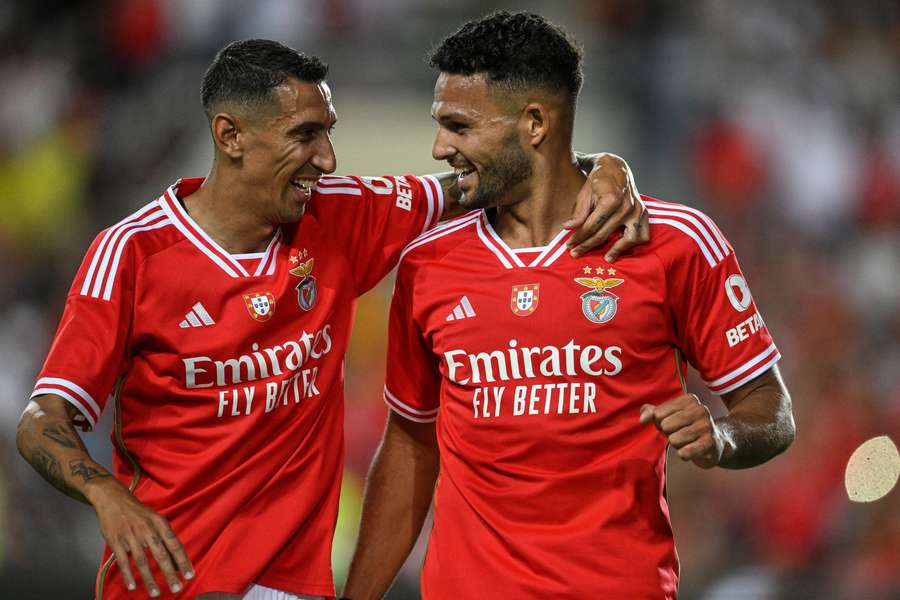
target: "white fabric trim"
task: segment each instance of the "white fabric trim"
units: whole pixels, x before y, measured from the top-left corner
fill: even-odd
[[[443,224],[433,229],[419,237],[405,247],[400,256],[401,260],[407,253],[416,248],[427,244],[439,238],[464,228],[479,221],[478,213],[466,217]]]
[[[674,217],[682,219],[693,225],[696,230],[702,235],[717,258],[717,263],[724,259],[724,256],[728,254],[727,252],[723,253],[718,245],[709,232],[708,228],[694,217],[685,212],[672,210],[660,210],[653,208],[648,208],[648,212],[651,216]]]
[[[269,243],[260,260],[254,273],[254,276],[260,276],[264,274],[263,272],[265,269],[267,276],[273,269],[271,263],[275,263],[274,258],[277,251],[280,246],[280,242],[282,237],[282,229],[279,227],[272,239]]]
[[[196,600],[327,600],[327,597],[322,596],[297,595],[292,593],[260,585],[261,584],[253,584],[246,592],[239,594],[234,594],[222,592],[210,592],[202,594]]]
[[[434,175],[426,175],[421,178],[431,181],[435,190],[435,209],[433,217],[433,222],[428,229],[432,229],[438,225],[443,214],[445,201],[443,188],[439,180]]]
[[[397,407],[414,414],[414,415],[427,416],[436,415],[440,408],[438,408],[427,410],[422,410],[414,408],[404,403],[391,393],[386,385],[384,388],[384,397],[389,400],[391,404],[396,405]]]
[[[709,264],[710,268],[714,268],[717,263],[713,258],[707,246],[695,232],[682,222],[668,219],[658,219],[650,217],[649,222],[652,224],[660,224],[669,225],[680,230],[693,239],[700,249]]]
[[[108,301],[111,299],[111,293],[116,279],[116,275],[120,259],[128,239],[136,233],[146,231],[158,229],[170,225],[171,221],[168,218],[153,224],[131,229],[122,236],[116,251],[110,270],[111,275],[107,279],[107,283],[105,287],[102,299]]]
[[[562,229],[550,242],[549,244],[543,247],[543,250],[540,255],[535,258],[528,266],[533,267],[538,266],[547,256],[557,250],[558,250],[557,246],[570,230]]]
[[[124,244],[122,234],[151,222],[161,218],[166,219],[163,210],[156,210],[138,220],[131,221],[115,228],[115,232],[108,239],[95,275],[90,291],[86,291],[88,280],[86,279],[82,287],[82,295],[87,295],[95,298],[99,298],[104,281],[108,278],[114,279],[116,274],[114,268],[110,268],[110,260],[113,255],[119,255]]]
[[[513,266],[503,254],[500,249],[493,244],[484,230],[483,219],[477,219],[477,233],[482,242],[499,260],[504,267],[512,270]],[[520,259],[518,262],[524,266]]]
[[[101,256],[105,253],[106,246],[111,236],[115,234],[119,228],[134,222],[144,216],[147,212],[158,208],[157,203],[153,201],[136,212],[115,224],[108,229],[104,235],[94,254],[81,290],[81,295],[87,295]]]
[[[324,186],[356,186],[357,182],[354,178],[346,176],[325,175],[319,178],[315,187]]]
[[[720,395],[725,394],[739,387],[752,380],[770,368],[781,359],[780,353],[776,352],[775,356],[753,371],[739,380],[719,390],[714,391],[715,394]]]
[[[730,252],[729,245],[719,230],[710,217],[701,211],[686,205],[676,205],[653,201],[645,201],[645,206],[670,210],[679,210],[691,213],[702,219],[718,241],[723,254],[727,256]]]
[[[774,342],[762,352],[739,367],[723,376],[711,382],[703,381],[710,389],[720,386],[739,376],[748,370],[752,368],[761,361],[774,352],[778,352]]]
[[[35,388],[45,385],[49,385],[63,388],[69,390],[81,398],[99,417],[101,410],[99,406],[88,392],[76,383],[62,378],[52,377],[44,377],[36,381]]]
[[[57,388],[36,388],[32,393],[30,398],[46,394],[53,394],[62,397],[75,407],[79,412],[88,422],[92,429],[96,424],[96,422],[88,409],[76,398],[64,390]]]
[[[166,192],[166,196],[160,198],[160,204],[169,216],[176,228],[195,246],[199,249],[231,277],[236,278],[249,275],[242,265],[232,258],[214,243],[212,247],[204,245],[191,230],[188,226],[179,219],[175,211],[181,208],[180,213],[184,212],[179,202],[175,199],[167,198],[167,194],[171,193],[171,188]],[[227,262],[215,252],[214,248],[230,259]],[[186,219],[189,224],[194,225],[188,214]],[[202,231],[197,231],[202,236],[206,236]],[[177,208],[173,209],[170,202]]]
[[[388,405],[389,409],[406,419],[414,422],[421,423],[431,423],[436,421],[436,416],[428,418],[416,417],[404,412],[396,407],[392,405],[385,398],[385,401]]]
[[[427,209],[426,219],[425,219],[420,235],[431,229],[432,220],[435,206],[434,192],[430,181],[424,177],[415,177],[425,190]]]
[[[487,233],[494,242],[499,250],[508,257],[511,258],[516,267],[525,267],[525,265],[522,261],[496,232],[491,225],[486,212],[482,210],[482,226]]]
[[[362,190],[355,187],[352,188],[348,187],[325,187],[327,188],[315,187],[314,192],[323,195],[335,195],[340,194],[358,196],[362,196]]]

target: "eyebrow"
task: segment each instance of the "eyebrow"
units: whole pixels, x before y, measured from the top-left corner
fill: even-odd
[[[432,111],[431,117],[436,121],[456,120],[457,121],[469,121],[471,117],[465,113],[455,110],[448,113],[441,114],[440,117],[436,116]]]
[[[305,132],[315,132],[329,129],[338,123],[336,118],[328,125],[318,121],[305,121],[294,126],[287,131],[287,135],[296,135]]]

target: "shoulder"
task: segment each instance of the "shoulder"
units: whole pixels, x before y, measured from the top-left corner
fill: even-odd
[[[718,227],[708,215],[692,206],[664,201],[647,196],[642,196],[648,211],[651,230],[651,248],[667,263],[695,258],[713,268],[727,258],[732,252],[732,248]]]
[[[473,239],[480,216],[482,211],[473,211],[445,221],[430,230],[425,232],[416,238],[405,247],[401,253],[400,268],[419,268],[423,265],[430,264],[445,257],[461,244]]]
[[[154,200],[111,226],[98,233],[86,254],[82,266],[82,284],[80,294],[108,300],[112,282],[119,278],[119,274],[126,270],[134,273],[133,266],[140,263],[147,257],[171,246],[180,240],[173,222],[158,200]]]

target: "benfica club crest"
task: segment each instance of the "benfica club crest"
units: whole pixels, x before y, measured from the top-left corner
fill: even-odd
[[[302,310],[309,311],[314,307],[317,299],[317,286],[316,279],[311,274],[314,264],[314,259],[310,258],[304,262],[300,262],[299,256],[290,256],[291,263],[300,263],[296,267],[289,270],[289,274],[301,278],[296,287],[298,304]],[[306,256],[308,252],[304,249],[301,256]]]
[[[624,283],[624,279],[595,277],[577,277],[573,280],[581,285],[593,289],[581,295],[583,315],[592,322],[602,324],[610,321],[617,313],[618,296],[607,290]]]
[[[539,283],[531,284],[517,285],[512,287],[512,293],[510,303],[510,307],[513,313],[518,316],[528,316],[534,312],[538,306],[539,302]]]
[[[268,292],[259,292],[251,294],[244,294],[243,296],[247,308],[250,315],[254,320],[262,322],[269,320],[273,316],[275,305],[275,299],[273,294]]]

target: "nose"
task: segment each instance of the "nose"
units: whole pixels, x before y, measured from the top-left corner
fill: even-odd
[[[458,152],[448,139],[449,135],[443,127],[439,127],[432,148],[432,155],[434,159],[440,161],[449,159]]]
[[[336,157],[333,144],[330,135],[324,135],[317,147],[316,152],[311,161],[312,164],[324,174],[328,174],[333,173],[336,169]]]

